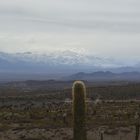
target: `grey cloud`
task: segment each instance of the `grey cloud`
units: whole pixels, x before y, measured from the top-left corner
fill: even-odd
[[[72,1],[66,0],[60,0],[59,2],[56,0],[40,0],[42,1],[34,0],[28,0],[30,1],[25,0],[24,2],[15,0],[12,0],[12,3],[1,2],[0,6],[0,20],[5,20],[1,18],[3,15],[5,19],[10,21],[13,16],[15,20],[13,23],[20,27],[22,26],[22,23],[18,21],[22,19],[25,26],[25,29],[30,30],[33,26],[37,29],[42,30],[42,26],[43,27],[45,32],[49,28],[56,30],[60,27],[63,33],[63,30],[68,30],[65,28],[73,28],[73,30],[80,30],[87,31],[102,30],[118,32],[140,32],[140,10],[138,6],[140,2],[135,0],[126,0],[122,1],[120,0],[116,1],[106,0],[108,1],[98,0],[100,1],[90,0],[85,1],[83,0],[70,0]],[[34,22],[32,26],[29,23]],[[9,19],[8,15],[12,17]],[[7,26],[13,26],[11,25],[7,24]]]
[[[85,48],[90,51],[98,52],[102,54],[111,54],[115,49],[123,55],[120,49],[125,50],[125,48],[128,48],[128,52],[124,52],[124,55],[128,56],[132,53],[132,55],[138,55],[138,51],[132,51],[133,47],[134,48],[138,49],[139,40],[140,32],[140,1],[136,0],[58,0],[5,0],[1,0],[0,5],[0,44],[0,50],[15,50],[13,51],[20,50],[19,47],[31,50],[45,50],[53,48],[59,49],[62,48],[68,49],[71,47],[80,47]],[[16,36],[14,39],[8,35]],[[1,36],[7,36],[6,40]],[[21,39],[16,37],[21,36]],[[14,49],[11,49],[11,45]],[[27,39],[24,38],[26,35]],[[101,48],[106,48],[105,50]]]

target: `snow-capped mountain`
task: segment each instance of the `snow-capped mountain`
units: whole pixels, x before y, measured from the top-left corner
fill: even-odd
[[[46,64],[53,65],[66,65],[70,66],[74,65],[89,66],[106,67],[116,67],[121,65],[112,60],[107,58],[102,58],[95,56],[79,53],[72,51],[55,51],[57,52],[39,53],[33,53],[29,52],[19,53],[8,53],[0,52],[0,62],[5,62],[9,63],[14,64],[21,62],[24,63],[22,62],[29,64],[27,63],[38,64],[43,64],[48,65]]]
[[[19,80],[44,79],[57,79],[76,73],[81,72],[90,73],[98,71],[102,71],[121,72],[126,72],[139,71],[139,67],[126,66],[117,61],[110,58],[107,58],[95,56],[74,51],[68,51],[70,50],[66,51],[60,51],[40,53],[33,52],[15,53],[10,53],[0,52],[0,81]]]
[[[124,69],[124,65],[117,61],[110,58],[101,57],[90,55],[85,53],[81,53],[74,51],[66,50],[68,51],[57,51],[41,53],[32,52],[14,53],[10,53],[0,52],[0,72],[25,72],[36,73],[34,72],[41,73],[61,73],[69,73],[82,72],[80,71],[87,72],[91,72],[101,70],[109,70],[114,69],[112,70],[119,68],[119,69],[123,67]],[[131,69],[131,68],[132,67],[128,68]]]

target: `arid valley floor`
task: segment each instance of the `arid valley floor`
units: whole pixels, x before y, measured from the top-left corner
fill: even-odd
[[[33,86],[35,83],[30,84],[32,88],[28,89],[30,87],[24,84],[24,88],[20,89],[17,85],[13,84],[3,85],[1,86],[0,109],[0,140],[72,140],[73,135],[72,132],[72,103],[71,90],[70,86],[65,84],[66,89],[61,90],[61,88],[52,91],[53,87],[49,90],[39,88],[34,90]],[[101,140],[101,135],[103,136],[103,140],[135,140],[135,128],[138,123],[139,125],[140,102],[139,100],[140,84],[138,83],[124,83],[119,84],[115,83],[114,85],[106,84],[93,87],[91,83],[89,86],[91,86],[87,88],[87,126],[86,124],[87,130],[88,140]],[[3,92],[8,94],[6,96],[2,95]],[[25,94],[20,94],[23,92]],[[95,96],[90,96],[93,94]]]

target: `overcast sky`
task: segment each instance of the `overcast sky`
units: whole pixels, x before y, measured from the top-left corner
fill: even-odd
[[[139,59],[140,53],[140,0],[0,0],[0,51],[11,52],[20,52],[31,51],[46,52],[52,50],[85,50],[86,54],[88,52],[93,54],[107,56],[117,58],[128,58]]]

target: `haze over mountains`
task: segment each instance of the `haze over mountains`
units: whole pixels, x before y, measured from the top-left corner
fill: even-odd
[[[0,52],[0,72],[1,80],[27,80],[36,79],[40,80],[53,79],[59,79],[63,77],[69,77],[67,76],[72,75],[75,73],[78,73],[78,75],[76,74],[75,77],[80,76],[84,77],[85,80],[90,78],[90,76],[96,79],[95,75],[97,74],[99,76],[97,77],[107,78],[106,76],[110,76],[117,77],[111,73],[111,72],[118,73],[123,73],[121,76],[126,72],[132,72],[131,76],[137,77],[136,75],[140,73],[134,73],[134,71],[140,72],[139,71],[139,64],[133,66],[125,64],[119,61],[114,60],[110,58],[101,57],[85,54],[80,53],[73,51],[67,50],[69,51],[59,51],[44,53],[35,53],[31,52],[17,53],[10,53]],[[109,74],[108,72],[104,73],[101,72],[93,74],[93,73],[98,71],[110,71],[110,72]],[[92,73],[91,75],[87,74],[87,75],[84,73]],[[127,73],[127,76],[130,78],[128,75],[131,73]],[[67,78],[70,79],[74,79],[71,77]],[[102,75],[102,74],[106,74],[105,75],[105,77]],[[79,74],[79,72],[84,72],[82,73]],[[81,77],[78,78],[81,79]]]

